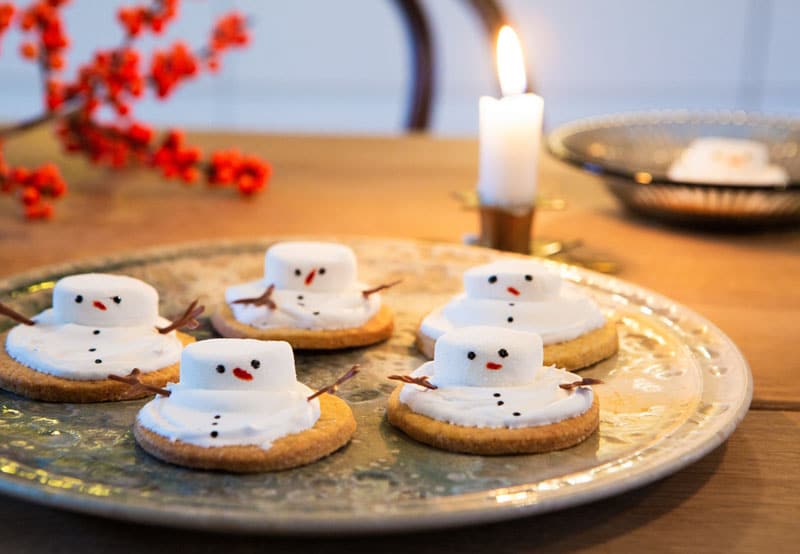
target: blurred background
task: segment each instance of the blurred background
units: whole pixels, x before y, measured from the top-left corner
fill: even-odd
[[[789,114],[800,112],[800,68],[795,58],[800,43],[795,26],[800,19],[800,3],[795,0],[607,0],[603,1],[507,0],[500,3],[522,37],[535,90],[545,98],[546,128],[583,116],[649,108],[737,109]],[[390,134],[403,132],[412,70],[407,39],[397,5],[391,0],[292,0],[187,0],[179,17],[163,37],[140,39],[143,51],[181,36],[193,45],[203,41],[216,16],[235,7],[255,20],[253,45],[225,57],[219,75],[204,75],[180,88],[167,104],[151,98],[137,105],[137,116],[154,124],[274,132],[352,133]],[[491,51],[476,13],[462,0],[422,0],[433,34],[437,76],[430,131],[442,135],[472,135],[477,133],[477,98],[483,94],[496,94]],[[37,68],[18,57],[19,34],[15,28],[5,36],[0,64],[0,120],[15,120],[41,112]],[[68,30],[74,41],[68,62],[70,70],[88,58],[96,46],[118,46],[122,33],[118,25],[109,24],[124,0],[74,1],[64,10]]]

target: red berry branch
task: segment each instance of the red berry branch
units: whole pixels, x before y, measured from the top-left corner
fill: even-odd
[[[7,29],[16,22],[25,37],[19,49],[23,57],[37,63],[43,81],[44,113],[0,130],[0,191],[15,196],[23,206],[25,215],[30,219],[47,218],[54,212],[50,201],[65,194],[67,187],[56,166],[52,162],[35,169],[8,165],[3,156],[3,140],[44,124],[53,123],[59,140],[67,152],[83,155],[93,163],[116,168],[137,164],[159,170],[163,176],[192,183],[204,178],[211,186],[234,186],[245,196],[265,189],[272,171],[269,163],[255,156],[244,155],[235,150],[216,151],[205,157],[199,148],[186,143],[181,130],[171,129],[159,136],[153,128],[133,117],[133,104],[149,90],[161,99],[166,99],[181,85],[205,70],[215,72],[220,66],[222,53],[248,45],[250,38],[247,21],[241,14],[234,12],[222,16],[213,27],[206,43],[196,52],[181,40],[155,52],[145,61],[135,46],[136,39],[146,33],[160,34],[178,16],[179,0],[153,0],[150,4],[122,7],[116,15],[125,35],[120,47],[97,50],[92,59],[79,67],[73,79],[65,80],[59,76],[66,66],[65,55],[70,43],[60,12],[69,0],[37,0],[20,10],[11,2],[0,2],[0,41]]]

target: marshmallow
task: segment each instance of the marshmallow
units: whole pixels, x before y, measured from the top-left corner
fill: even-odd
[[[543,361],[543,340],[536,334],[485,326],[472,326],[453,330],[442,335],[435,344],[432,383],[438,386],[449,386],[506,387],[530,384],[541,370]]]
[[[537,301],[558,297],[561,285],[561,277],[547,270],[540,264],[534,261],[520,260],[503,260],[471,268],[464,273],[464,285],[467,296],[471,298],[476,298],[500,300]]]
[[[277,289],[286,289],[319,292],[333,292],[342,291],[355,287],[357,280],[356,259],[352,249],[340,244],[317,242],[282,242],[271,247],[267,250],[265,262],[265,284],[274,284]]]
[[[743,184],[780,185],[788,182],[788,175],[783,167],[769,164],[769,153],[766,144],[751,140],[716,137],[704,137],[693,140],[670,167],[668,173],[669,178],[676,181],[730,184]]]
[[[250,339],[211,339],[190,344],[183,350],[181,358],[180,381],[181,388],[241,391],[290,391],[296,389],[296,377],[293,352],[288,342],[280,341],[265,341]]]
[[[55,285],[53,292],[53,309],[56,320],[62,323],[73,323],[86,326],[113,327],[143,325],[155,325],[158,320],[158,293],[152,286],[135,278],[119,275],[89,273],[74,275],[62,278]]]

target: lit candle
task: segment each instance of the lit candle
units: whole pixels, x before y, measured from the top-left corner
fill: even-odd
[[[502,26],[497,43],[497,64],[503,98],[481,97],[479,106],[480,116],[480,144],[478,194],[482,205],[502,207],[532,207],[535,201],[538,161],[542,130],[543,100],[540,96],[530,93],[524,93],[526,86],[525,66],[521,46],[515,32],[508,26]]]

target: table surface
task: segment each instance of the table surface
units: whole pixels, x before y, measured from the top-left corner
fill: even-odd
[[[800,357],[794,355],[800,331],[800,231],[723,234],[669,228],[633,218],[620,209],[598,179],[543,156],[540,171],[541,195],[567,201],[564,210],[538,210],[534,233],[541,238],[582,243],[574,252],[578,258],[608,259],[619,264],[618,276],[673,298],[713,321],[737,343],[752,367],[755,385],[752,409],[730,440],[700,461],[666,479],[639,490],[581,507],[539,517],[451,531],[376,538],[294,539],[267,537],[229,537],[127,524],[53,510],[6,497],[0,500],[1,540],[12,551],[64,551],[103,552],[115,547],[156,552],[187,546],[193,551],[247,552],[257,547],[289,551],[338,552],[368,546],[390,551],[457,549],[463,552],[543,550],[595,551],[798,552],[800,504],[800,378]],[[38,164],[56,158],[71,186],[71,193],[57,204],[57,216],[48,223],[25,223],[8,197],[0,200],[0,277],[54,263],[160,245],[217,239],[289,234],[349,234],[454,241],[477,229],[477,215],[454,200],[453,192],[474,189],[477,155],[476,141],[413,136],[398,138],[360,138],[198,134],[190,138],[207,149],[236,145],[243,151],[260,153],[272,161],[276,172],[268,192],[244,200],[230,190],[163,181],[143,169],[116,173],[88,166],[82,160],[63,158],[48,134],[36,131],[7,145],[7,158],[14,163]]]

